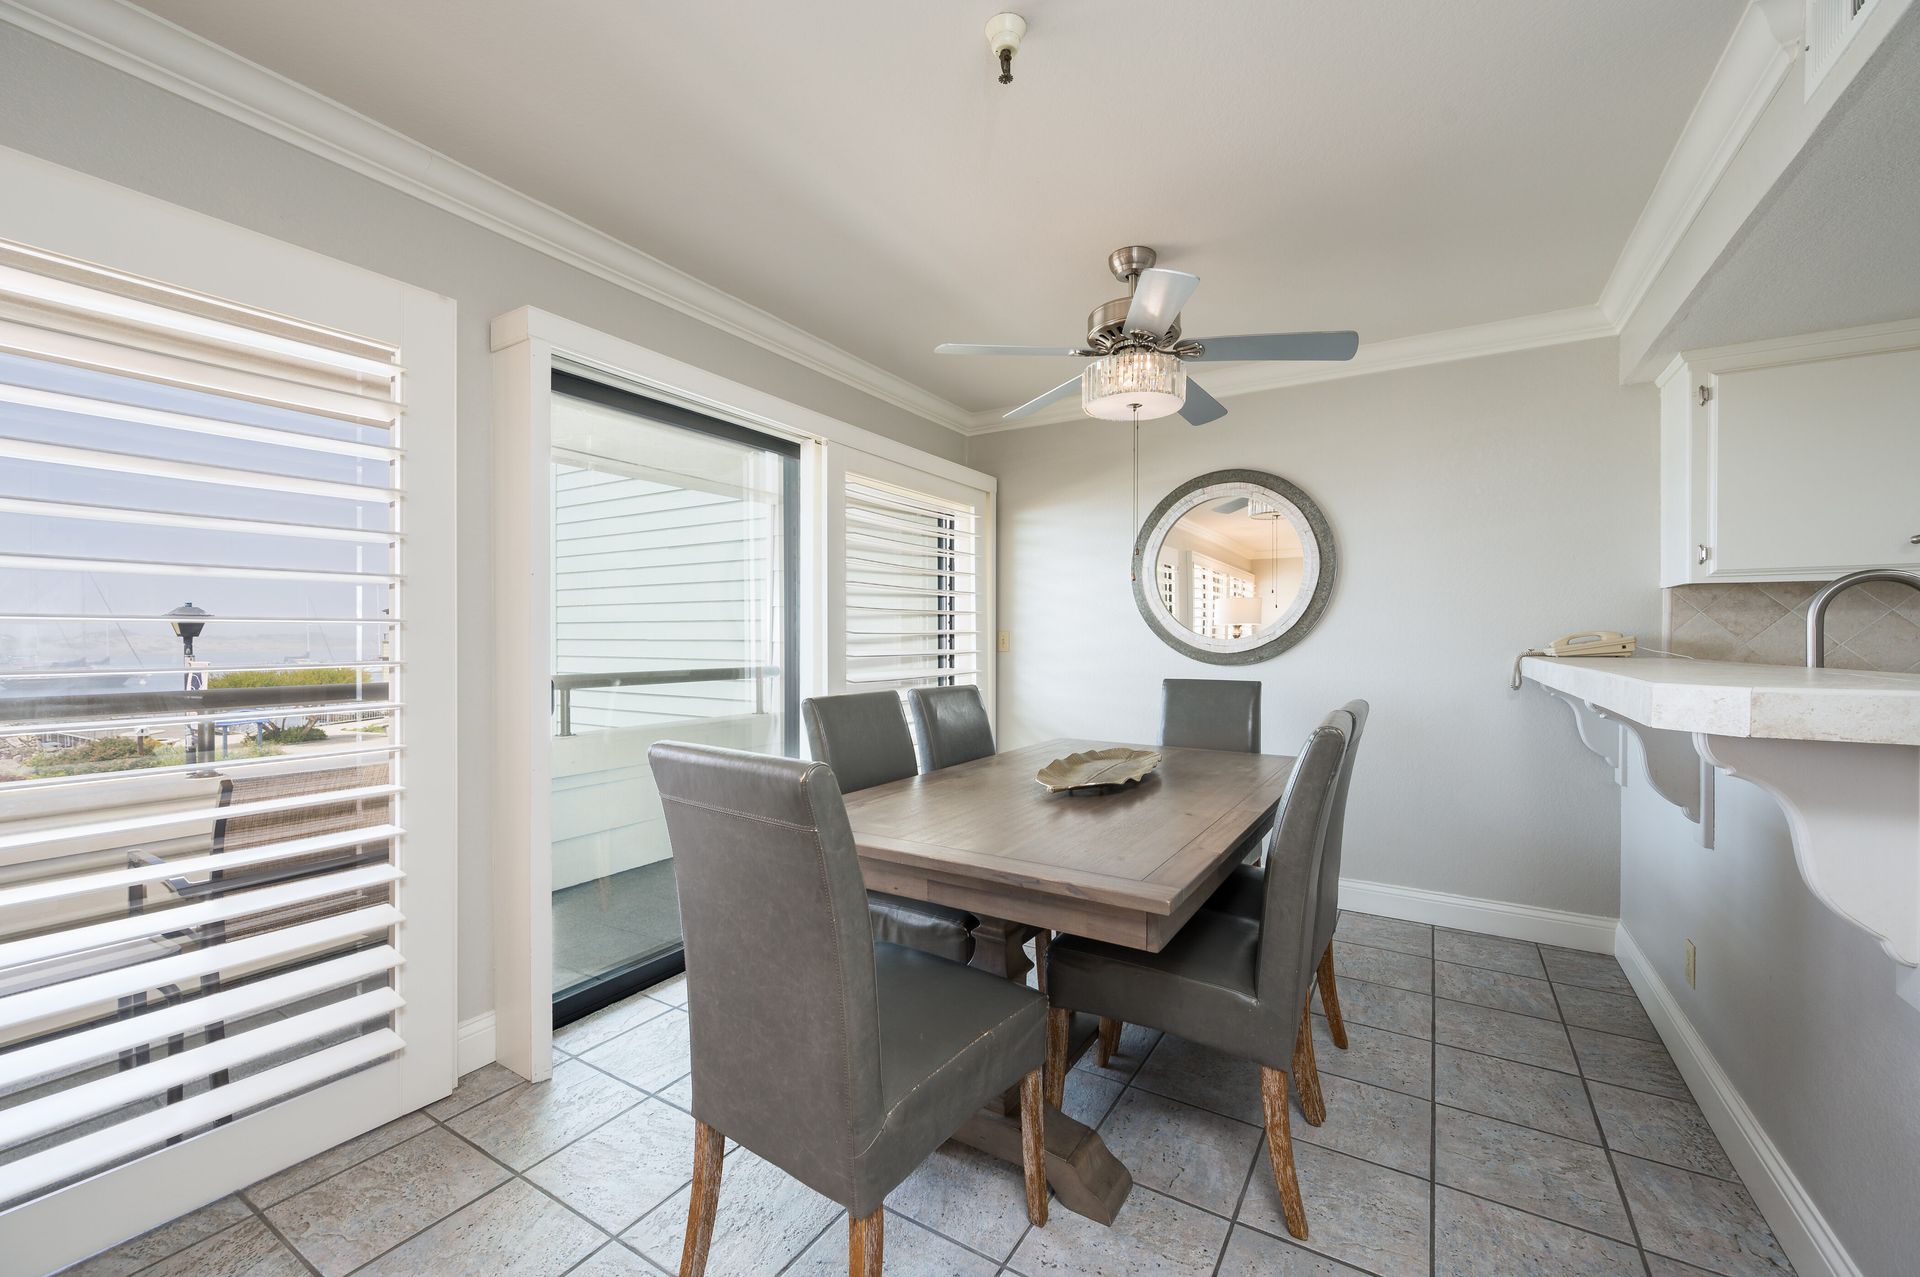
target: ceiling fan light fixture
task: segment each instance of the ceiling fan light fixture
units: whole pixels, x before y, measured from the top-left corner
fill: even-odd
[[[1100,419],[1122,421],[1158,418],[1177,414],[1186,402],[1187,378],[1185,368],[1177,355],[1135,346],[1092,360],[1082,373],[1082,406],[1087,415]]]

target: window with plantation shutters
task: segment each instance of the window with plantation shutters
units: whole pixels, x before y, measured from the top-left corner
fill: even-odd
[[[845,533],[844,682],[854,691],[977,683],[981,680],[980,623],[980,527],[976,508],[850,474],[844,486]]]
[[[405,776],[403,373],[395,346],[0,241],[0,1212],[383,1061],[399,1052]]]

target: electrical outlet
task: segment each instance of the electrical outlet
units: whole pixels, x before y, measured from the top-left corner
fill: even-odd
[[[1690,988],[1696,986],[1696,947],[1693,941],[1689,939],[1685,941],[1685,979]]]
[[[997,650],[1002,653],[1010,652],[1010,631],[1001,630],[997,632]]]

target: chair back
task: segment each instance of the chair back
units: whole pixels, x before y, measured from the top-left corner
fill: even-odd
[[[1333,795],[1353,728],[1353,716],[1343,708],[1329,715],[1307,738],[1279,804],[1265,876],[1265,894],[1256,980],[1256,993],[1263,1008],[1271,1008],[1283,1023],[1297,1022],[1319,954],[1312,950],[1320,891],[1322,849],[1333,805]]]
[[[1260,708],[1262,685],[1258,681],[1236,680],[1168,679],[1163,681],[1163,706],[1160,743],[1167,746],[1243,752],[1259,752],[1261,739]]]
[[[918,774],[914,745],[899,695],[891,690],[874,692],[810,698],[802,701],[802,712],[813,758],[832,768],[841,792],[849,793]]]
[[[1344,755],[1332,796],[1332,806],[1323,843],[1312,959],[1316,964],[1330,943],[1338,921],[1343,832],[1349,787],[1370,708],[1366,700],[1354,699],[1341,708],[1353,720]]]
[[[923,770],[932,771],[992,755],[996,752],[993,733],[979,689],[970,685],[912,689],[908,694],[913,738],[918,749]]]
[[[688,982],[694,1115],[817,1190],[845,1203],[853,1198],[853,1159],[880,1128],[881,1110],[875,968],[865,892],[842,797],[826,765],[674,742],[653,744],[648,756],[664,807],[678,888]]]

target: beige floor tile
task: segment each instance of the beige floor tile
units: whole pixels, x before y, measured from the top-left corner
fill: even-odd
[[[550,1082],[516,1088],[455,1117],[449,1126],[493,1156],[521,1171],[646,1098],[640,1092],[575,1060],[557,1064]]]
[[[660,1277],[660,1271],[618,1241],[610,1241],[569,1273],[567,1277]]]
[[[579,1058],[609,1074],[649,1091],[662,1089],[689,1073],[691,1067],[688,1017],[683,1010],[673,1009],[660,1016],[649,1019],[595,1047],[581,1052]]]
[[[1565,1027],[1560,1023],[1501,1010],[1442,999],[1435,1003],[1435,1042],[1573,1074],[1578,1070]]]
[[[253,1216],[247,1205],[236,1196],[226,1196],[64,1270],[62,1277],[127,1277]]]
[[[1338,1076],[1425,1098],[1430,1095],[1432,1087],[1432,1042],[1349,1022],[1345,1025],[1349,1045],[1344,1049],[1335,1046],[1325,1019],[1317,1015],[1312,1018],[1317,1067],[1323,1076]]]
[[[424,1112],[434,1119],[444,1122],[463,1112],[516,1086],[525,1085],[525,1080],[500,1063],[489,1063],[461,1077],[453,1092],[441,1100],[427,1107]]]
[[[1624,1155],[1615,1155],[1615,1166],[1645,1249],[1732,1277],[1776,1277],[1792,1269],[1749,1194],[1740,1185]]]
[[[1352,979],[1423,994],[1431,993],[1433,981],[1433,961],[1427,956],[1367,946],[1337,939],[1332,944],[1337,981]]]
[[[1290,1122],[1294,1140],[1338,1151],[1425,1178],[1429,1174],[1432,1107],[1426,1100],[1326,1074],[1321,1079],[1326,1115],[1323,1124],[1317,1127],[1307,1124],[1296,1105]]]
[[[1360,1270],[1245,1226],[1234,1226],[1216,1277],[1369,1277]]]
[[[1437,1100],[1446,1105],[1596,1145],[1602,1143],[1585,1087],[1577,1076],[1531,1065],[1440,1046],[1436,1061]]]
[[[1591,1093],[1608,1146],[1617,1151],[1729,1180],[1738,1180],[1738,1175],[1700,1109],[1691,1099],[1674,1099],[1592,1082]]]
[[[1232,1216],[1263,1133],[1257,1127],[1136,1088],[1124,1094],[1099,1130],[1108,1147],[1133,1176],[1134,1182],[1217,1214]]]
[[[449,1131],[436,1127],[347,1169],[266,1210],[267,1219],[326,1277],[342,1277],[509,1179],[506,1169]]]
[[[259,1182],[245,1190],[244,1196],[260,1208],[268,1207],[330,1176],[431,1128],[434,1124],[421,1112],[415,1112],[338,1145],[287,1170]]]
[[[1297,1141],[1293,1148],[1310,1237],[1295,1243],[1383,1277],[1427,1277],[1430,1185],[1422,1179]],[[1238,1221],[1280,1238],[1287,1237],[1269,1157],[1264,1149],[1253,1172]]]
[[[1134,1079],[1134,1086],[1257,1126],[1263,1123],[1258,1064],[1170,1035],[1160,1042]]]
[[[1562,1016],[1567,1024],[1655,1042],[1659,1041],[1659,1036],[1638,1000],[1629,994],[1616,994],[1570,985],[1555,986]]]
[[[1605,1149],[1442,1106],[1436,1110],[1436,1181],[1454,1188],[1631,1244],[1633,1236]]]
[[[1341,978],[1338,983],[1344,1022],[1350,1025],[1359,1024],[1420,1038],[1431,1038],[1433,1034],[1433,1001],[1430,994],[1398,989],[1352,978]]]
[[[1435,967],[1435,992],[1439,997],[1557,1021],[1559,1014],[1552,987],[1546,980],[1446,962],[1436,962]]]
[[[357,1277],[559,1277],[607,1241],[599,1230],[523,1181],[513,1180],[478,1200],[361,1270]]]
[[[741,1149],[725,1158],[710,1250],[708,1272],[733,1277],[772,1277],[810,1245],[823,1228],[842,1214],[840,1207],[749,1152]],[[682,1189],[624,1233],[622,1239],[667,1271],[677,1271],[685,1233],[689,1190]]]
[[[142,1271],[145,1277],[305,1277],[307,1269],[258,1219],[250,1219],[179,1252]]]
[[[556,1031],[553,1038],[555,1046],[571,1054],[579,1054],[601,1044],[626,1031],[667,1012],[669,1008],[665,1003],[637,994],[622,1001],[600,1009]]]
[[[1572,1026],[1569,1031],[1582,1074],[1591,1080],[1681,1099],[1690,1098],[1691,1094],[1681,1074],[1662,1044]]]
[[[1434,938],[1434,956],[1436,960],[1539,978],[1547,977],[1538,947],[1529,942],[1436,927]]]
[[[527,1178],[600,1226],[617,1235],[691,1179],[695,1124],[689,1116],[657,1099],[648,1099],[543,1160],[525,1173]]]
[[[889,1212],[883,1224],[884,1273],[889,1277],[994,1277],[999,1265],[947,1239],[941,1237],[905,1217]],[[848,1272],[848,1228],[844,1215],[832,1222],[786,1273],[783,1277],[844,1277]]]
[[[1431,957],[1433,952],[1433,928],[1429,925],[1346,911],[1341,911],[1336,927],[1336,937],[1354,943]]]
[[[1008,1269],[1025,1277],[1053,1277],[1057,1274],[1098,1274],[1108,1277],[1211,1277],[1228,1231],[1228,1221],[1138,1185],[1110,1227],[1063,1210],[1054,1212],[1047,1227],[1029,1230],[1016,1251]]]
[[[939,1148],[887,1196],[887,1207],[974,1250],[1002,1261],[1009,1255],[1028,1225],[1022,1172],[1020,1167],[950,1141]]]
[[[1489,1277],[1493,1274],[1551,1274],[1555,1277],[1639,1277],[1643,1272],[1639,1255],[1633,1247],[1442,1187],[1436,1193],[1434,1274],[1438,1277]]]

